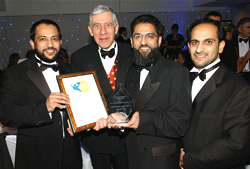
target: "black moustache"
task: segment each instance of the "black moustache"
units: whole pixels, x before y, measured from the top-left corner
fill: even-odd
[[[43,52],[47,50],[56,50],[56,48],[46,48],[48,49],[44,49]]]

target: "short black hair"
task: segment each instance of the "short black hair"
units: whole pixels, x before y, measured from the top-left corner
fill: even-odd
[[[178,31],[179,27],[178,24],[173,24],[171,27],[171,29],[177,29]]]
[[[246,22],[250,22],[250,17],[244,17],[240,19],[237,24],[237,28],[239,28],[239,26],[240,26],[246,23]]]
[[[147,14],[143,14],[143,15],[138,16],[131,22],[130,26],[131,30],[131,34],[133,34],[135,26],[138,24],[143,23],[149,23],[153,25],[154,25],[154,26],[156,30],[157,35],[161,36],[162,31],[161,28],[162,30],[162,25],[161,23],[155,16]]]
[[[201,20],[197,20],[191,24],[191,25],[187,31],[187,36],[188,42],[190,42],[191,36],[191,35],[193,28],[197,26],[197,25],[204,24],[212,24],[217,27],[217,33],[219,41],[220,43],[223,39],[224,41],[224,32],[223,27],[221,23],[221,22],[210,19],[199,19]]]
[[[207,13],[205,17],[205,19],[209,19],[210,16],[216,16],[217,18],[217,16],[221,18],[222,21],[222,16],[219,12],[215,11],[211,11]]]
[[[121,33],[127,30],[127,28],[125,27],[120,27],[119,30],[119,34],[123,34]]]
[[[41,24],[54,25],[57,29],[59,33],[59,38],[62,39],[62,37],[60,29],[57,23],[51,20],[47,19],[42,19],[38,21],[33,24],[30,29],[30,39],[34,41],[35,35],[35,33],[37,26]]]

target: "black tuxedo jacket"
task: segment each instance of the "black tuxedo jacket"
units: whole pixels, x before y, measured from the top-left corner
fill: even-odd
[[[220,54],[220,58],[222,62],[225,65],[234,72],[237,72],[237,62],[239,53],[237,47],[235,46],[233,41],[231,41],[225,40],[225,46],[222,53]]]
[[[113,92],[111,88],[107,74],[102,64],[102,62],[98,52],[98,48],[97,44],[91,44],[78,50],[72,54],[72,58],[71,62],[72,72],[95,71],[105,98],[107,101],[112,92]],[[113,129],[103,129],[97,132],[93,130],[89,132],[83,132],[83,142],[85,146],[89,149],[89,151],[100,153],[119,153],[125,151],[125,145],[120,136],[117,130]],[[122,43],[118,43],[117,65],[116,88],[119,83],[125,84],[127,77],[127,73],[130,66],[132,62],[132,52],[130,47],[126,44]]]
[[[130,130],[126,139],[129,164],[129,169],[178,169],[179,154],[179,150],[181,146],[180,138],[184,135],[189,126],[191,107],[191,96],[188,70],[184,67],[166,59],[160,58],[150,71],[145,81],[141,90],[139,91],[140,74],[133,65],[130,70],[126,87],[136,100],[134,112],[139,110],[140,119],[139,127],[134,131]]]
[[[63,132],[61,116],[58,110],[53,111],[51,119],[46,107],[46,97],[50,94],[50,90],[42,73],[39,69],[34,57],[33,57],[17,65],[11,67],[6,70],[1,78],[0,95],[0,121],[6,126],[18,128],[17,139],[15,165],[15,169],[57,169],[68,168],[81,169],[82,165],[80,147],[79,141],[65,132],[65,138],[63,138]],[[67,124],[64,120],[64,130],[66,131]]]
[[[201,89],[194,100],[192,111],[192,121],[191,126],[184,138],[184,149],[186,153],[184,156],[184,169],[230,169],[234,168],[234,169],[243,167],[248,153],[249,153],[250,121],[250,89],[246,82],[243,80],[236,74],[230,71],[223,64],[213,75]]]

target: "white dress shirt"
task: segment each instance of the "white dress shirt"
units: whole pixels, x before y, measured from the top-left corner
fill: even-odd
[[[113,57],[111,58],[107,56],[106,55],[105,60],[101,55],[101,49],[100,45],[98,49],[99,55],[100,57],[104,68],[107,74],[109,74],[113,66],[116,59],[116,58],[118,51],[118,47],[116,42],[114,41],[112,45],[107,49],[103,49],[103,50],[108,51],[112,49],[113,48],[115,49],[115,53]]]
[[[56,71],[56,72],[51,68],[47,68],[46,70],[42,71],[42,72],[47,83],[51,92],[60,92],[59,86],[57,80],[56,76],[59,75],[59,71]],[[62,122],[62,126],[64,125],[63,120],[63,113],[60,111]],[[37,59],[41,61],[42,63],[47,64],[49,63],[43,62],[42,60],[41,60],[36,56],[35,55],[36,59]],[[49,113],[51,120],[52,118],[52,113],[51,112]],[[65,135],[64,130],[64,126],[63,129],[63,138]],[[56,64],[56,60],[55,62],[50,63],[48,64]],[[40,63],[36,63],[38,64],[39,67],[40,65]]]
[[[242,37],[238,36],[239,48],[239,57],[244,57],[248,51],[249,49],[249,40],[246,44],[244,41],[240,42],[239,43],[239,38],[240,38]],[[249,61],[248,61],[245,66],[243,70],[243,72],[249,72],[250,71],[249,66]]]
[[[146,69],[142,69],[140,73],[140,91],[144,83],[146,78],[147,78],[149,71]]]
[[[192,84],[192,101],[194,100],[196,96],[202,88],[215,72],[219,67],[218,65],[218,67],[207,73],[206,74],[206,78],[203,82],[199,77],[198,75],[197,79],[196,77]],[[197,68],[193,67],[190,72],[196,72],[200,73],[203,69],[208,69],[213,66],[219,62],[220,62],[220,61],[219,57],[218,59],[209,65],[208,64],[205,68],[198,70]]]

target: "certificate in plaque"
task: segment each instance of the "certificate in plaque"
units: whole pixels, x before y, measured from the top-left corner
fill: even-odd
[[[95,72],[84,72],[80,73],[70,74],[56,76],[57,78],[61,92],[68,94],[70,99],[70,104],[66,105],[67,112],[69,117],[72,129],[74,133],[80,132],[81,131],[95,126],[97,120],[101,118],[107,118],[108,115],[107,110],[107,105],[96,75]]]

